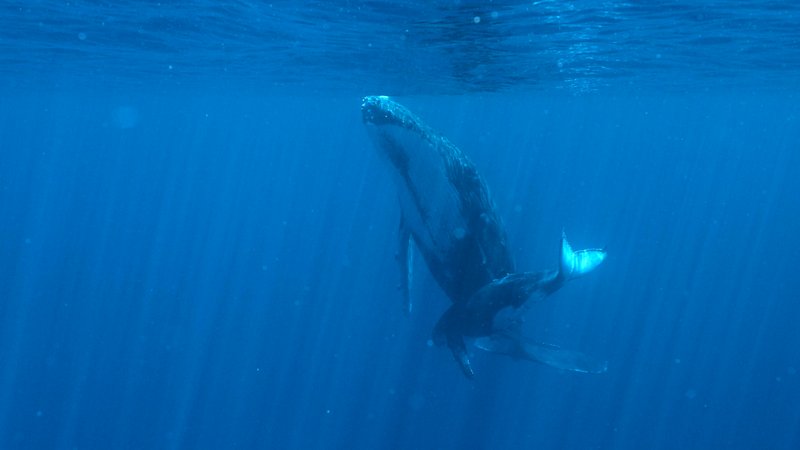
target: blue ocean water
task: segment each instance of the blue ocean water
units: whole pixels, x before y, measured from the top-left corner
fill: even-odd
[[[277,449],[800,448],[800,117],[800,5],[790,1],[408,1],[144,2],[132,1],[6,1],[0,8],[0,449],[101,449],[264,448]],[[534,338],[609,361],[607,374],[579,374],[475,351],[476,379],[464,379],[447,349],[429,345],[431,330],[449,303],[418,257],[412,291],[416,310],[404,317],[394,257],[399,216],[395,186],[360,122],[360,98],[372,94],[391,94],[466,152],[489,184],[521,270],[554,268],[563,229],[576,247],[606,246],[610,256],[601,268],[529,310],[524,330]]]

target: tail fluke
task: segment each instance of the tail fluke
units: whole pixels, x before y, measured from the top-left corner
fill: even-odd
[[[607,363],[603,361],[597,361],[580,352],[563,349],[551,345],[538,343],[501,333],[476,339],[473,345],[487,352],[509,356],[515,359],[523,359],[544,364],[558,369],[586,373],[603,373],[607,371]]]
[[[606,251],[602,249],[589,249],[574,251],[567,240],[565,234],[562,233],[562,241],[561,256],[559,268],[559,274],[563,279],[567,280],[579,277],[593,270],[603,262],[607,255]]]

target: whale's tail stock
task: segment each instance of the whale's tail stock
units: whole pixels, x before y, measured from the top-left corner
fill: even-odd
[[[523,337],[520,333],[518,327],[512,327],[503,330],[499,330],[488,336],[480,337],[473,342],[476,347],[488,352],[536,362],[563,370],[587,373],[604,373],[607,369],[607,362],[593,359],[580,352],[560,348],[554,345],[539,343]],[[603,249],[587,249],[574,251],[562,232],[561,251],[558,273],[550,283],[544,283],[543,290],[548,293],[556,290],[565,282],[579,277],[592,271],[604,261],[608,253]]]
[[[473,372],[464,343],[462,333],[475,336],[474,346],[488,352],[541,363],[558,369],[586,373],[601,373],[606,371],[606,363],[594,360],[582,353],[536,342],[522,336],[520,328],[522,322],[521,317],[532,299],[542,300],[558,290],[567,282],[591,272],[605,260],[607,253],[604,249],[587,249],[574,251],[562,232],[560,259],[558,269],[540,272],[523,272],[511,274],[488,284],[474,294],[466,304],[454,306],[445,313],[437,325],[435,335],[440,343],[447,343],[466,377],[472,378]],[[478,330],[470,329],[475,324],[481,325]]]

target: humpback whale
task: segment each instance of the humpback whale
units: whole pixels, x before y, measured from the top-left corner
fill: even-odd
[[[363,121],[375,147],[388,164],[397,189],[401,213],[398,235],[397,259],[400,267],[401,281],[400,288],[406,313],[411,313],[412,305],[409,290],[412,248],[416,248],[437,283],[452,303],[440,318],[433,331],[434,343],[448,347],[467,378],[474,376],[464,338],[472,338],[476,348],[492,353],[538,362],[562,369],[583,372],[603,372],[606,366],[581,354],[525,339],[520,332],[521,317],[532,299],[542,299],[561,288],[564,283],[592,271],[607,257],[603,249],[573,250],[564,235],[561,241],[561,258],[557,269],[534,272],[517,272],[507,242],[507,236],[486,184],[466,155],[446,138],[433,130],[403,106],[386,96],[368,96],[363,99],[361,108]]]

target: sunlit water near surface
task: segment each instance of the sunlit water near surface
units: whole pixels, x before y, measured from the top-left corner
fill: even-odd
[[[261,2],[7,1],[0,7],[0,449],[206,448],[405,449],[595,448],[599,449],[800,448],[800,277],[800,3],[787,1]],[[532,363],[474,352],[475,381],[465,380],[447,349],[429,345],[431,330],[449,303],[417,257],[410,318],[402,313],[395,253],[400,208],[390,174],[365,134],[359,110],[362,95],[391,94],[469,154],[490,187],[520,270],[554,268],[563,229],[576,247],[606,246],[610,256],[603,266],[528,311],[525,332],[533,338],[609,361],[607,374],[566,373]]]
[[[0,32],[0,63],[5,71],[39,78],[56,76],[63,82],[77,78],[91,85],[98,81],[152,86],[221,81],[260,87],[299,84],[309,88],[368,90],[412,94],[430,94],[529,89],[587,91],[614,84],[635,87],[698,89],[722,84],[755,87],[776,83],[784,87],[796,87],[800,58],[800,4],[790,1],[525,1],[417,1],[139,2],[87,2],[9,1],[0,6],[4,28]]]

